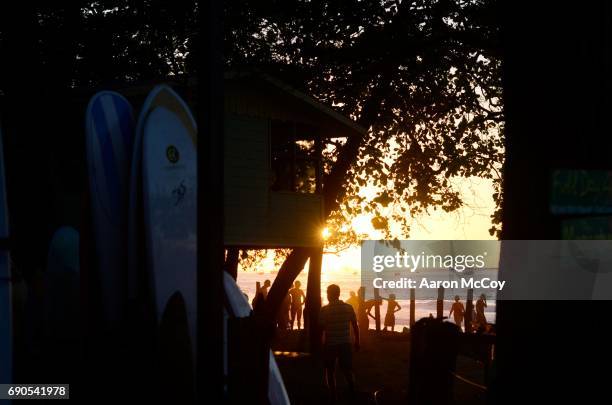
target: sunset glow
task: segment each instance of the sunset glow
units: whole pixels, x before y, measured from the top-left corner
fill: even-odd
[[[322,235],[323,240],[327,240],[331,236],[331,232],[330,232],[329,228],[325,227],[321,232],[321,237]]]

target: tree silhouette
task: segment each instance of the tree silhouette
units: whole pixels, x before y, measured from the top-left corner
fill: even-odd
[[[380,0],[315,1],[297,0],[246,0],[225,2],[224,50],[227,70],[255,69],[269,73],[332,106],[370,130],[367,136],[331,141],[327,148],[323,186],[325,213],[337,244],[358,239],[352,230],[341,226],[362,213],[371,214],[373,226],[391,237],[390,224],[398,224],[404,236],[409,234],[409,219],[430,209],[455,210],[463,203],[452,181],[456,177],[477,176],[493,180],[497,207],[501,202],[499,170],[503,159],[503,121],[497,5],[495,0],[424,0],[404,1]],[[40,1],[21,6],[20,12],[3,15],[16,21],[0,27],[3,55],[14,54],[27,62],[25,71],[16,64],[3,67],[0,88],[11,101],[23,99],[24,86],[15,85],[20,79],[45,100],[45,93],[84,87],[89,88],[189,76],[193,73],[198,6],[195,0],[179,2],[164,0],[104,0],[70,2],[58,9]],[[289,254],[270,293],[271,311],[275,310],[312,251],[297,248]],[[499,231],[500,211],[494,212],[492,234]],[[368,199],[363,192],[365,186],[374,187],[377,197]],[[42,124],[32,123],[31,131],[40,132]]]
[[[227,66],[232,69],[255,68],[272,73],[351,117],[369,130],[368,136],[350,139],[335,146],[323,180],[325,209],[329,223],[337,229],[356,215],[366,212],[373,216],[372,225],[390,236],[389,226],[392,221],[401,224],[404,235],[409,233],[409,218],[434,207],[450,212],[462,206],[462,200],[450,181],[455,177],[477,176],[494,180],[496,204],[500,204],[500,178],[498,174],[503,158],[503,113],[501,95],[501,68],[496,3],[492,1],[352,1],[340,2],[273,1],[269,2],[246,1],[229,3],[226,23]],[[294,249],[282,266],[268,297],[273,312],[311,253],[308,249]],[[376,198],[367,200],[361,190],[367,185],[375,185],[377,192]],[[494,214],[493,222],[499,226],[499,208]],[[489,232],[496,233],[500,227],[494,226]]]

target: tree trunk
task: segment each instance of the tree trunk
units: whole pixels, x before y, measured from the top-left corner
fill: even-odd
[[[339,156],[330,173],[325,176],[323,187],[324,211],[325,219],[339,207],[339,202],[345,191],[343,186],[347,175],[351,167],[358,157],[360,148],[364,143],[366,135],[350,137],[342,148]],[[266,303],[268,315],[274,317],[293,282],[303,268],[311,253],[309,248],[295,248],[289,255],[281,267],[268,295]],[[365,103],[358,123],[368,130],[375,121],[384,98],[388,85],[381,85]]]
[[[552,171],[557,169],[612,170],[610,124],[609,115],[612,110],[610,64],[610,46],[612,35],[609,22],[612,11],[609,2],[593,1],[575,7],[533,2],[527,14],[509,2],[500,2],[504,19],[505,56],[504,61],[504,108],[507,121],[504,177],[503,218],[501,257],[512,252],[504,245],[504,240],[557,240],[561,238],[562,221],[568,217],[553,215],[551,211]],[[608,323],[610,303],[582,301],[536,301],[498,300],[497,309],[496,378],[491,402],[516,403],[524,402],[524,392],[530,392],[529,402],[561,403],[568,398],[579,397],[586,403],[608,394],[607,380],[595,368],[601,364],[606,364],[612,353],[607,334],[587,331],[589,326]],[[501,259],[498,278],[510,282],[527,272],[526,268],[508,268]],[[553,268],[541,266],[530,271],[529,277],[548,277]],[[550,290],[559,292],[567,284],[550,282]],[[519,375],[521,390],[516,390]]]
[[[310,250],[306,248],[297,248],[292,251],[282,265],[276,278],[272,286],[269,291],[266,301],[266,312],[270,319],[274,319],[280,307],[295,279],[302,270],[310,254]]]
[[[308,330],[310,345],[310,353],[317,353],[320,345],[320,333],[318,325],[319,313],[321,306],[321,285],[322,253],[322,247],[314,249],[310,259],[305,309],[305,325]]]
[[[234,280],[238,279],[237,278],[237,272],[239,261],[239,248],[232,247],[227,249],[227,253],[225,262],[224,269],[227,273],[231,275]]]

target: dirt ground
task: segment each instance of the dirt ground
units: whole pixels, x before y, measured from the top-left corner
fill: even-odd
[[[352,401],[348,399],[345,382],[340,372],[337,376],[340,403],[375,404],[386,404],[405,403],[409,377],[409,368],[410,338],[408,333],[377,332],[370,330],[362,339],[362,349],[354,354],[353,363],[358,397]],[[307,339],[303,331],[291,331],[282,336],[278,336],[273,345],[276,359],[284,379],[292,404],[299,405],[329,403],[323,377],[323,366],[321,360],[307,354]],[[476,405],[485,403],[485,395],[483,390],[472,384],[455,378],[454,391],[455,404],[472,404]],[[457,360],[457,374],[469,381],[484,386],[484,370],[482,364],[464,356],[459,356]]]

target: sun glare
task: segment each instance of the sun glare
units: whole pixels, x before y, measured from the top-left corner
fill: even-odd
[[[328,240],[331,235],[331,234],[330,230],[326,227],[321,231],[321,235],[323,239],[324,240]]]

